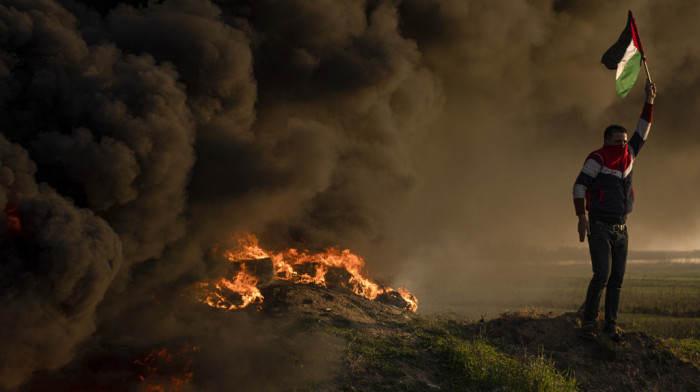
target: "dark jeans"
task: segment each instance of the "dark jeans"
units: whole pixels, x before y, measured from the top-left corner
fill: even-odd
[[[588,288],[584,310],[583,323],[593,323],[598,315],[599,305],[603,289],[606,288],[605,309],[605,316],[606,328],[615,328],[619,304],[621,288],[625,271],[628,247],[628,235],[626,226],[612,225],[601,222],[592,222],[588,239],[593,271],[593,276]]]

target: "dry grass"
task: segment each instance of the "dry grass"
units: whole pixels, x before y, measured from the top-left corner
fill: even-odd
[[[700,339],[700,264],[667,264],[650,264],[630,265],[623,286],[618,320],[623,327],[631,330],[648,332],[661,337]],[[571,267],[565,277],[552,280],[551,285],[545,289],[533,305],[545,309],[559,311],[570,311],[578,308],[584,299],[590,276],[586,269]]]

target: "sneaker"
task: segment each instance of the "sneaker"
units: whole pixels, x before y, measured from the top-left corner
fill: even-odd
[[[598,336],[596,331],[595,324],[589,323],[584,323],[581,328],[582,335],[585,339],[592,340],[596,340]]]
[[[625,340],[623,335],[624,331],[618,327],[606,327],[603,332],[608,335],[611,341],[612,341],[616,343],[624,344]]]

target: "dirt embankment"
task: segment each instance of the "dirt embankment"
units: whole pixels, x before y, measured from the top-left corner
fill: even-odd
[[[600,337],[595,341],[589,341],[582,338],[579,332],[580,318],[574,313],[557,314],[532,311],[522,311],[504,314],[499,318],[483,323],[481,327],[485,334],[495,343],[509,345],[515,350],[541,353],[552,358],[559,370],[572,369],[581,388],[586,391],[700,391],[700,370],[692,365],[679,359],[664,347],[663,340],[642,332],[628,332],[624,334],[626,341],[624,345],[615,344],[605,337]]]
[[[553,363],[554,373],[572,375],[581,391],[685,392],[700,391],[700,369],[678,358],[665,348],[662,340],[641,332],[625,333],[626,345],[620,346],[603,337],[595,341],[584,340],[579,333],[580,321],[575,313],[560,314],[526,311],[505,314],[493,320],[473,321],[459,315],[422,315],[355,295],[342,288],[331,289],[311,284],[295,284],[284,281],[263,287],[264,302],[255,306],[230,312],[208,307],[200,315],[205,318],[219,318],[230,322],[232,335],[240,334],[238,357],[225,350],[223,360],[218,360],[219,336],[186,336],[168,339],[154,347],[115,342],[95,349],[64,368],[50,373],[37,374],[20,392],[164,390],[184,392],[231,390],[231,382],[219,383],[211,374],[230,373],[238,391],[314,391],[318,392],[355,391],[540,391],[543,385],[526,373],[520,373],[534,357],[545,358],[546,366]],[[472,356],[468,366],[455,366],[454,354],[467,356],[477,345],[483,356]],[[548,390],[570,391],[576,388],[556,380],[547,384]],[[156,312],[160,304],[149,303]],[[479,373],[484,382],[474,381]],[[521,383],[508,383],[515,378]],[[522,365],[506,367],[515,362]],[[193,300],[191,306],[201,305]]]
[[[495,346],[516,358],[536,355],[551,359],[558,370],[564,372],[571,371],[582,391],[624,391],[647,392],[676,391],[700,391],[700,369],[679,359],[664,346],[663,340],[642,332],[625,332],[625,345],[615,344],[603,335],[595,341],[584,340],[580,333],[580,319],[576,313],[546,313],[535,310],[507,313],[488,321],[471,321],[458,315],[449,315],[451,320],[476,336],[484,336]],[[296,314],[346,328],[370,331],[372,335],[385,339],[408,339],[404,325],[424,316],[413,314],[394,307],[366,300],[356,296],[315,286],[285,285],[268,288],[269,299],[261,308],[262,313]],[[413,365],[409,362],[397,365],[409,379],[411,374],[421,374],[428,385],[439,385],[439,379],[431,380],[431,374],[438,375],[437,369],[422,368],[410,369]],[[440,366],[439,358],[429,358],[423,362],[431,366]]]

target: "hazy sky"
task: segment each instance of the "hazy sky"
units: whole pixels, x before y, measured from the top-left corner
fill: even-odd
[[[332,0],[240,1],[179,0],[154,2],[7,0],[0,7],[0,204],[18,207],[25,233],[19,243],[5,227],[0,278],[4,314],[12,314],[1,348],[24,351],[29,359],[21,364],[0,362],[0,389],[23,382],[36,370],[57,368],[75,357],[74,347],[99,332],[105,341],[139,329],[155,331],[163,325],[113,327],[155,293],[180,292],[184,285],[211,276],[218,266],[205,256],[210,248],[244,229],[258,235],[266,247],[348,248],[365,258],[370,275],[406,286],[427,300],[426,309],[440,309],[442,299],[489,291],[493,297],[516,278],[543,274],[532,267],[513,268],[521,258],[537,259],[537,251],[567,247],[586,249],[578,240],[571,190],[586,155],[601,146],[603,128],[614,122],[633,130],[644,104],[643,72],[631,94],[623,100],[614,93],[614,73],[600,65],[600,57],[619,35],[632,8],[658,93],[650,136],[635,165],[635,209],[629,218],[631,249],[700,249],[700,158],[700,133],[693,121],[700,104],[694,88],[700,85],[700,27],[696,22],[700,4],[690,0],[668,2],[399,0],[337,1]],[[173,335],[187,332],[189,327],[177,323],[167,326]]]
[[[700,189],[694,182],[700,163],[696,158],[699,136],[689,121],[681,120],[693,112],[697,101],[691,89],[697,78],[693,72],[697,58],[697,43],[683,37],[693,35],[693,28],[682,19],[695,13],[689,1],[657,6],[652,2],[625,4],[559,2],[552,7],[547,1],[534,5],[523,2],[497,2],[486,6],[442,4],[447,22],[439,24],[442,35],[425,37],[425,62],[436,69],[445,89],[446,105],[439,119],[426,134],[419,150],[422,186],[418,191],[421,218],[434,215],[435,222],[428,227],[449,228],[477,241],[518,243],[549,247],[576,246],[576,225],[569,188],[588,152],[602,145],[602,128],[611,123],[619,123],[633,130],[643,103],[643,73],[632,95],[622,101],[615,95],[611,82],[615,75],[600,65],[600,55],[620,32],[627,6],[634,9],[651,73],[660,91],[652,131],[635,169],[636,205],[629,219],[633,247],[647,249],[700,249],[697,223],[699,215],[693,206]]]

